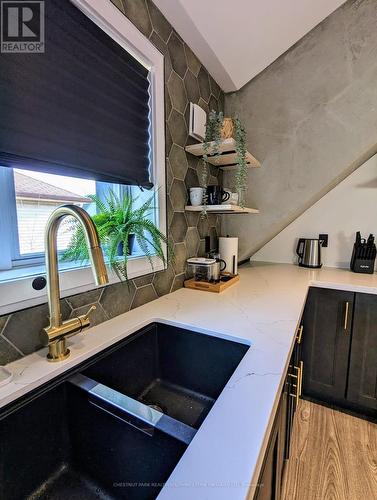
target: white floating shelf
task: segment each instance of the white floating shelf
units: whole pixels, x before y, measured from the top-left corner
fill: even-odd
[[[252,213],[256,214],[259,213],[259,209],[247,208],[243,208],[239,206],[228,204],[223,204],[219,205],[207,205],[205,208],[207,212],[222,214],[233,214]],[[202,206],[186,206],[185,209],[186,211],[197,212],[202,212],[205,206],[201,205]]]
[[[218,149],[221,154],[208,157],[208,162],[213,165],[223,169],[224,170],[231,170],[237,167],[236,158],[237,155],[236,150],[236,142],[233,138],[229,138],[222,141],[220,144]],[[185,147],[186,151],[196,156],[204,156],[204,143],[197,143],[199,144],[189,145]],[[252,154],[247,151],[246,156],[247,163],[249,167],[261,167],[260,163]],[[209,142],[209,154],[214,154],[216,142]]]

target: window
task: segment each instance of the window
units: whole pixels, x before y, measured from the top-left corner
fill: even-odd
[[[1,178],[9,180],[1,192],[10,191],[0,201],[0,213],[7,213],[8,228],[6,233],[10,235],[11,245],[0,248],[0,282],[22,276],[32,276],[38,274],[43,270],[44,256],[44,236],[47,220],[54,209],[63,204],[73,204],[82,207],[91,215],[96,213],[95,203],[91,200],[90,195],[96,195],[101,199],[105,200],[110,189],[121,198],[123,193],[132,196],[135,201],[135,209],[151,196],[150,191],[142,190],[136,186],[130,186],[98,182],[91,180],[17,169],[9,169],[1,166],[2,172]],[[58,245],[59,256],[63,255],[68,246],[72,236],[69,217],[61,223],[58,234]],[[83,263],[62,261],[59,265],[64,269],[83,267]],[[142,252],[135,243],[131,257],[142,256]],[[156,223],[156,212],[150,218]]]
[[[140,200],[151,195],[151,191],[146,190],[141,192],[139,187],[99,182],[88,179],[71,178],[66,170],[64,176],[27,170],[31,167],[24,163],[23,167],[11,168],[0,167],[0,232],[2,239],[0,246],[0,315],[25,307],[29,307],[46,301],[46,290],[33,290],[32,285],[33,277],[44,273],[44,251],[43,244],[44,226],[49,214],[57,206],[63,203],[76,203],[91,213],[95,208],[86,195],[95,193],[99,195],[110,187],[120,193],[125,189],[129,190],[135,195],[140,195]],[[155,187],[157,207],[153,216],[161,231],[166,233],[165,162],[163,56],[111,2],[98,2],[94,0],[72,0],[73,4],[123,48],[147,68],[150,82],[150,176]],[[92,289],[94,285],[91,269],[78,263],[66,262],[59,265],[61,271],[60,280],[61,295],[65,296]],[[128,273],[130,278],[146,274],[152,270],[148,261],[136,246],[129,262]],[[62,254],[69,240],[69,232],[62,225],[58,239],[58,248]],[[154,270],[163,270],[163,264],[156,258],[154,262]]]

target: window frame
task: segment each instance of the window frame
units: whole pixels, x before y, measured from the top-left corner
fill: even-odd
[[[151,154],[151,177],[155,187],[158,223],[161,232],[167,235],[166,210],[165,153],[164,73],[164,57],[157,49],[110,0],[99,2],[95,0],[69,0],[81,11],[149,70],[150,84],[150,98],[151,118],[150,122]],[[32,280],[41,273],[6,281],[0,282],[0,315],[42,303],[47,301],[46,288],[39,291],[32,288]],[[60,272],[60,286],[61,298],[96,288],[90,266],[66,270]],[[128,265],[128,275],[130,279],[157,271],[167,268],[157,257],[153,257],[153,270],[146,257],[130,257]],[[0,234],[7,235],[12,223],[18,224],[12,213],[12,208],[0,217]],[[10,255],[13,261],[12,249],[18,247],[18,242],[14,241],[14,230],[11,238],[4,238],[2,245],[6,252],[0,252],[0,265],[2,253]],[[6,195],[8,207],[12,204],[16,210],[14,190],[8,189]],[[116,283],[118,279],[114,274],[110,273],[110,283]],[[9,179],[5,180],[0,172],[0,181],[9,183]],[[164,244],[164,253],[167,258],[167,248]],[[34,262],[31,257],[28,262]]]

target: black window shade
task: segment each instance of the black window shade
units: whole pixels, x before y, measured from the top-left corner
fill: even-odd
[[[45,54],[0,54],[0,165],[116,183],[137,185],[148,188],[152,187],[150,176],[149,93],[149,71],[67,0],[45,0],[46,28]]]

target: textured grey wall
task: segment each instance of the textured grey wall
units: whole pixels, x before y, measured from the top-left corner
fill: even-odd
[[[211,215],[206,221],[199,220],[199,214],[184,213],[188,188],[199,184],[197,171],[201,164],[195,157],[186,154],[183,148],[188,142],[188,104],[190,100],[206,109],[223,109],[224,96],[221,90],[186,44],[180,38],[150,0],[114,0],[114,3],[165,56],[166,149],[167,159],[167,199],[169,236],[173,240],[176,257],[174,264],[165,271],[134,279],[128,286],[120,283],[61,300],[63,319],[85,313],[90,305],[96,304],[97,308],[91,317],[93,326],[180,288],[183,284],[186,258],[204,252],[204,236],[209,235],[216,237],[219,230],[219,218]],[[39,332],[47,323],[48,308],[46,303],[39,306],[19,311],[10,315],[0,317],[0,366],[40,349]],[[211,184],[217,183],[218,169],[212,168]]]
[[[240,237],[240,259],[248,258],[299,215],[361,164],[376,151],[377,129],[377,0],[349,1],[332,14],[269,67],[239,91],[225,96],[225,110],[227,115],[237,113],[247,126],[249,150],[262,162],[262,169],[250,171],[247,205],[261,209],[260,215],[224,217],[222,223],[223,232]],[[326,232],[325,213],[323,231]],[[225,177],[224,185],[231,181]]]

